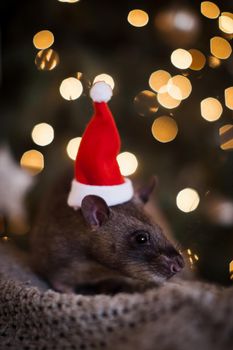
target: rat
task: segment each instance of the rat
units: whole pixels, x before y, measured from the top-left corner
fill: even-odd
[[[184,267],[184,258],[171,242],[167,239],[162,230],[147,214],[144,207],[157,182],[155,178],[146,186],[135,192],[134,196],[130,201],[117,205],[109,207],[101,197],[94,195],[88,195],[82,200],[81,208],[75,210],[67,205],[66,200],[70,184],[70,177],[66,176],[64,181],[58,183],[43,205],[37,223],[31,233],[31,259],[34,270],[49,282],[50,286],[57,291],[61,292],[72,293],[79,290],[84,285],[97,285],[102,281],[107,285],[109,281],[119,281],[134,280],[144,283],[160,283],[172,277]]]

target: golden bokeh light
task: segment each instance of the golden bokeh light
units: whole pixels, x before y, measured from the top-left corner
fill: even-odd
[[[219,29],[225,33],[230,34],[232,34],[233,32],[233,14],[225,12],[224,14],[223,12],[219,18]]]
[[[209,59],[209,66],[212,68],[216,68],[220,66],[221,64],[221,60],[219,58],[212,56],[210,56]]]
[[[54,42],[54,36],[52,32],[48,30],[42,30],[34,35],[33,39],[33,43],[36,48],[42,50],[49,48]]]
[[[57,52],[55,50],[51,49],[46,49],[38,52],[35,59],[35,64],[39,71],[40,70],[53,70],[59,63],[59,56]]]
[[[57,0],[60,2],[73,3],[79,2],[81,0]]]
[[[135,9],[135,10],[130,11],[127,18],[128,22],[133,26],[137,27],[141,27],[145,26],[148,22],[149,21],[149,17],[147,13],[144,11],[139,9]]]
[[[190,266],[193,270],[195,264],[199,259],[198,255],[192,252],[190,248],[188,249],[187,250],[187,255],[190,265]]]
[[[190,80],[186,77],[182,75],[176,75],[169,80],[167,86],[167,90],[170,96],[175,99],[178,100],[183,100],[189,97],[189,94],[190,96],[192,90],[192,86]]]
[[[114,80],[110,75],[103,73],[98,75],[94,78],[93,84],[97,82],[102,81],[106,82],[112,89],[113,90],[115,85]]]
[[[226,107],[227,107],[232,110],[233,110],[233,85],[232,87],[226,88],[224,92],[225,102]]]
[[[233,149],[233,124],[228,124],[221,126],[219,130],[220,142],[220,146],[222,150],[229,150]]]
[[[45,146],[49,144],[53,141],[54,137],[54,131],[52,126],[46,123],[42,123],[35,125],[32,131],[31,135],[34,142],[36,144],[40,146]]]
[[[179,48],[179,49],[174,50],[171,55],[171,61],[173,65],[177,68],[182,69],[186,69],[190,67],[192,63],[192,55],[187,50]]]
[[[156,95],[154,92],[147,90],[143,90],[145,91],[141,91],[139,94],[138,93],[134,99],[134,107],[136,111],[139,115],[144,116],[150,115],[156,113],[158,109],[158,103]]]
[[[176,121],[172,118],[168,116],[162,116],[160,117],[155,119],[152,125],[152,134],[154,138],[160,142],[165,143],[169,142],[173,140],[174,140],[177,135],[178,131],[178,127]]]
[[[27,170],[32,175],[36,175],[42,171],[44,167],[44,158],[42,153],[36,150],[32,150],[34,149],[27,151],[22,155],[20,162],[21,167]]]
[[[204,119],[210,122],[213,122],[217,120],[221,117],[223,110],[221,103],[215,98],[211,97],[209,97],[201,101],[201,114]]]
[[[72,139],[68,142],[66,149],[68,155],[70,159],[75,160],[77,155],[78,151],[81,141],[82,138],[81,137],[77,137]]]
[[[182,211],[186,213],[194,211],[198,206],[200,201],[200,199],[199,195],[196,190],[195,190],[192,188],[185,188],[179,192],[176,198],[176,204],[178,208]]]
[[[233,260],[232,260],[229,265],[230,279],[233,280]]]
[[[166,108],[168,109],[172,109],[177,107],[180,105],[181,101],[182,100],[175,99],[169,94],[167,90],[167,86],[163,86],[159,91],[158,96],[157,94],[157,99],[160,104],[161,105]]]
[[[211,38],[210,43],[210,50],[212,55],[220,59],[228,59],[232,52],[232,50],[231,46],[227,40],[221,37],[216,36],[216,37]]]
[[[219,7],[214,3],[209,1],[205,1],[201,3],[201,14],[210,19],[214,19],[218,17],[220,13]]]
[[[136,170],[138,166],[138,162],[136,156],[133,154],[129,152],[121,152],[117,157],[117,161],[119,165],[121,173],[124,176],[128,176],[134,173]]]
[[[70,100],[74,100],[80,97],[83,91],[82,83],[77,79],[73,77],[70,77],[63,80],[60,86],[60,93],[63,98],[70,101]]]
[[[171,77],[170,73],[164,70],[157,70],[150,75],[149,80],[149,85],[151,89],[157,92],[158,92],[161,87],[167,84],[168,81]]]
[[[202,70],[201,69],[205,67],[206,61],[205,55],[199,50],[195,49],[190,49],[189,51],[192,56],[192,62],[189,68],[196,71]]]

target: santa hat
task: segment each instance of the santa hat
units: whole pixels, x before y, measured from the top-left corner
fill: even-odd
[[[75,177],[72,182],[71,189],[68,198],[68,205],[75,208],[81,207],[82,200],[88,195],[96,195],[102,197],[110,207],[119,204],[129,201],[133,196],[133,188],[131,180],[123,177],[120,172],[119,166],[116,159],[120,149],[120,137],[115,122],[106,102],[110,100],[112,96],[112,88],[106,83],[101,81],[94,84],[90,91],[90,96],[94,103],[94,114],[87,126],[83,135],[79,148],[75,163]]]

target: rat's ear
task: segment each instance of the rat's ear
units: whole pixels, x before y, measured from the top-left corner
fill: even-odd
[[[136,195],[143,204],[144,202],[144,204],[148,202],[149,198],[155,187],[157,187],[158,182],[158,178],[155,176],[153,176],[148,184],[144,186],[138,190],[136,191]]]
[[[109,208],[105,201],[101,197],[94,195],[86,195],[82,201],[81,206],[81,210],[84,218],[87,223],[88,224],[93,228],[97,228],[101,226],[102,224],[108,220],[110,212]]]

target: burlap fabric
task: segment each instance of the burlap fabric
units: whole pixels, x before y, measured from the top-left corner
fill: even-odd
[[[181,350],[185,349],[212,350],[217,350],[233,349],[233,288],[223,289],[196,282],[171,282],[143,293],[127,294],[120,293],[112,297],[105,295],[89,296],[60,294],[48,289],[47,285],[32,273],[27,262],[27,254],[11,248],[8,244],[0,245],[0,349],[29,350],[53,350],[88,349],[134,350],[138,349],[149,350]]]

